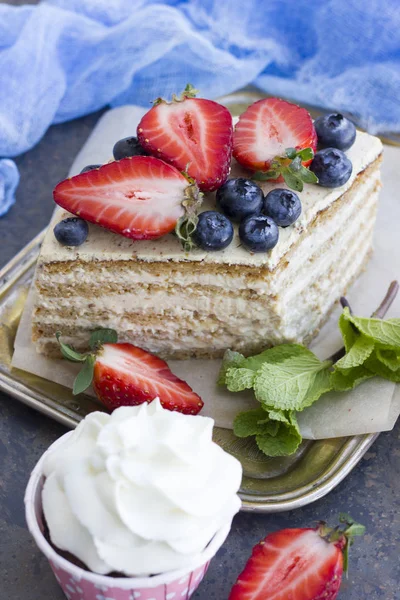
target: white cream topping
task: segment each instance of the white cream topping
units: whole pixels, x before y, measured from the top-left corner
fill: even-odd
[[[216,252],[206,252],[198,249],[185,254],[178,240],[171,234],[154,241],[133,241],[119,235],[113,234],[95,225],[90,225],[88,239],[80,248],[61,247],[54,238],[53,229],[55,223],[69,214],[64,211],[57,210],[42,247],[41,261],[48,262],[80,259],[84,261],[89,261],[98,259],[114,261],[135,258],[142,261],[199,261],[207,263],[238,264],[254,266],[266,265],[270,269],[275,269],[281,258],[307,229],[317,214],[329,206],[351,187],[358,174],[377,158],[383,149],[379,138],[358,131],[355,143],[346,153],[353,163],[353,172],[348,182],[342,187],[331,189],[315,185],[305,185],[301,197],[303,209],[301,216],[295,224],[286,228],[280,228],[280,237],[277,246],[269,253],[250,254],[241,245],[236,232],[232,243],[224,250]],[[249,176],[234,160],[230,177]],[[204,203],[204,210],[215,209],[215,195],[209,194]],[[264,193],[276,187],[282,187],[282,184],[261,183]]]
[[[48,525],[52,542],[59,548],[70,552],[87,565],[90,570],[103,574],[115,571],[131,576],[155,574],[186,567],[196,560],[218,530],[230,522],[240,508],[240,501],[237,495],[241,480],[242,471],[240,463],[212,441],[213,420],[205,417],[185,415],[163,409],[158,399],[151,403],[135,407],[120,407],[110,415],[100,412],[90,413],[63,443],[50,453],[44,463],[43,472],[46,478],[42,494],[44,514]]]

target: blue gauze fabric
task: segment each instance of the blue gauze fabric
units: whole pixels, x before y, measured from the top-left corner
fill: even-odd
[[[9,209],[15,202],[15,191],[19,182],[19,173],[16,164],[11,159],[2,159],[0,162],[0,217],[7,213]]]
[[[269,93],[313,105],[342,111],[353,116],[361,126],[373,133],[400,132],[400,13],[397,0],[325,0],[321,2],[301,0],[49,0],[38,5],[18,7],[0,4],[0,157],[13,157],[32,148],[52,123],[60,123],[94,111],[108,104],[112,106],[131,103],[148,106],[151,100],[161,95],[166,97],[183,89],[188,81],[201,90],[201,95],[213,98],[233,91],[252,82]],[[0,215],[11,202],[4,190],[12,189],[16,174],[3,167],[0,171]]]

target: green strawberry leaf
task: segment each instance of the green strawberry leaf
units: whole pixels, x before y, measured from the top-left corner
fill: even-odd
[[[102,344],[109,343],[113,343],[113,344],[118,342],[118,335],[116,331],[110,328],[102,328],[93,332],[90,337],[89,343],[90,349],[94,350],[98,349]]]
[[[226,385],[226,376],[227,370],[235,366],[241,366],[241,365],[245,359],[243,355],[237,352],[232,351],[228,349],[224,354],[222,362],[218,376],[217,383],[219,385]]]
[[[84,362],[86,359],[86,354],[80,353],[76,351],[70,346],[60,341],[61,331],[56,332],[56,337],[59,344],[62,355],[64,358],[72,362]]]
[[[375,347],[373,340],[361,334],[356,337],[354,343],[344,356],[340,360],[335,363],[335,369],[345,370],[363,365],[366,360],[372,353]]]
[[[238,368],[232,367],[227,369],[225,376],[225,382],[227,387],[229,391],[233,392],[237,392],[252,388],[254,383],[255,374],[253,370],[244,368]]]
[[[73,389],[73,394],[77,395],[83,392],[91,385],[93,379],[95,359],[96,361],[95,355],[87,355],[87,356],[82,369],[78,374],[74,382]]]

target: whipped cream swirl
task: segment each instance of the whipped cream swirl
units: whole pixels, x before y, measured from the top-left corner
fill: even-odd
[[[132,576],[155,574],[190,566],[198,557],[218,530],[230,522],[240,508],[240,500],[237,495],[241,480],[242,471],[240,463],[212,441],[213,420],[205,417],[185,415],[163,409],[157,398],[152,403],[134,407],[120,407],[110,415],[100,412],[90,413],[79,425],[75,431],[67,435],[65,441],[49,452],[44,462],[43,473],[46,478],[42,494],[43,508],[51,539],[55,546],[76,556],[93,572],[105,574],[115,571]]]

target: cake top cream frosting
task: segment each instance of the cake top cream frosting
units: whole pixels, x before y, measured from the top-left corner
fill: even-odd
[[[42,246],[41,262],[73,261],[78,259],[84,261],[103,260],[107,261],[134,260],[150,262],[163,262],[167,261],[180,262],[201,262],[211,264],[242,265],[249,266],[264,266],[272,270],[276,268],[280,260],[307,230],[317,214],[326,209],[347,191],[353,184],[358,175],[382,153],[382,143],[377,137],[358,131],[355,143],[346,153],[353,165],[352,175],[344,186],[332,189],[305,183],[303,192],[299,194],[302,204],[302,212],[298,220],[292,225],[286,228],[279,228],[279,242],[270,252],[252,254],[241,246],[236,227],[232,243],[224,250],[212,252],[197,249],[187,252],[183,250],[179,241],[172,233],[156,240],[146,241],[134,241],[112,233],[98,226],[89,224],[89,234],[85,243],[78,248],[64,247],[57,242],[53,233],[54,224],[70,215],[61,209],[57,208]],[[233,159],[230,177],[250,177],[248,173]],[[215,194],[207,194],[201,210],[215,210]],[[266,182],[258,182],[265,193],[277,187],[285,187],[283,183],[273,184]]]

